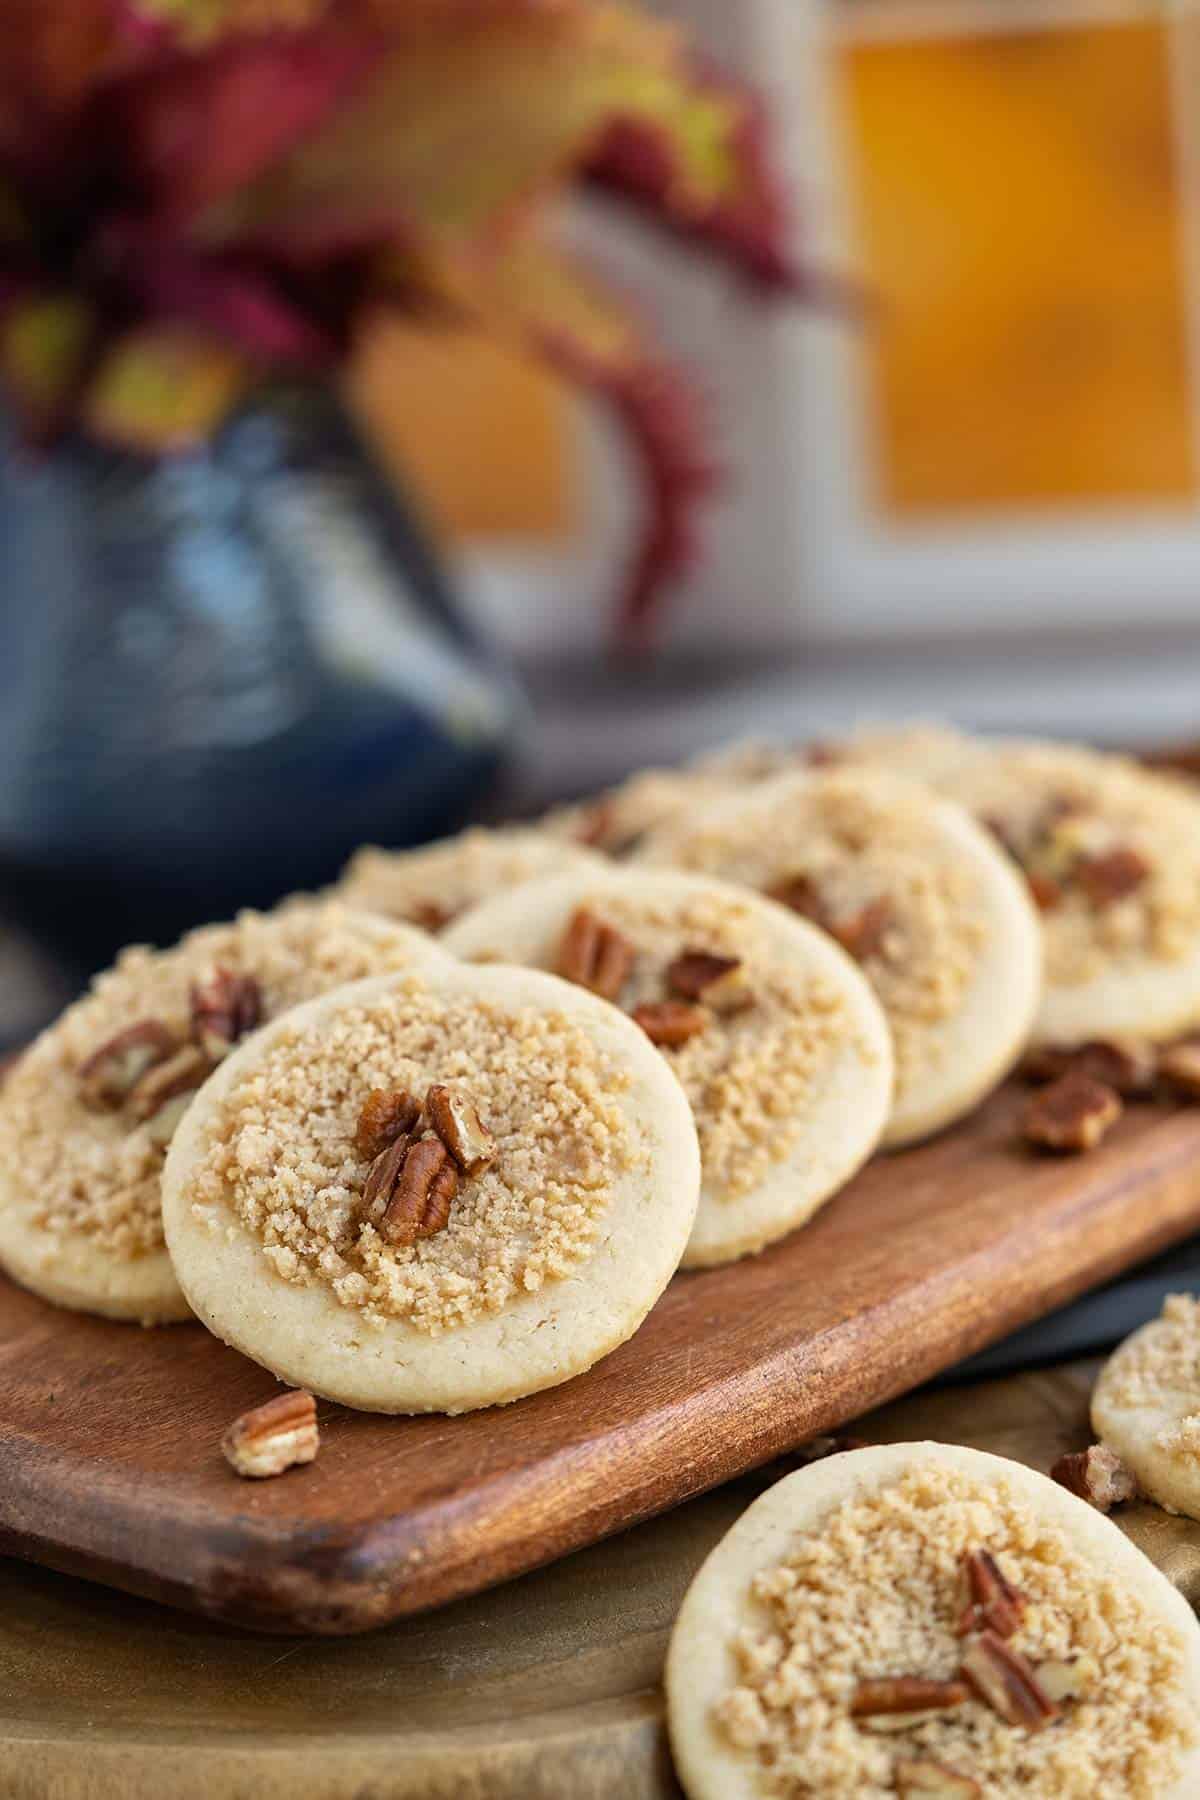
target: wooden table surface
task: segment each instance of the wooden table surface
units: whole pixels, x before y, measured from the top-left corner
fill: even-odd
[[[666,1750],[659,1679],[670,1624],[685,1587],[706,1553],[755,1495],[787,1469],[778,1464],[499,1589],[357,1638],[294,1640],[255,1636],[14,1561],[0,1561],[0,1793],[16,1800],[360,1800],[659,1800],[678,1795]],[[1086,1404],[1093,1365],[1075,1366],[911,1397],[869,1417],[854,1429],[877,1442],[931,1436],[990,1449],[1041,1466],[1087,1441]],[[1194,1603],[1200,1600],[1200,1526],[1137,1506],[1120,1517],[1123,1527]]]

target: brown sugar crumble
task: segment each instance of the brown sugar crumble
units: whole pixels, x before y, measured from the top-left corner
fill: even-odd
[[[379,920],[365,920],[336,902],[295,902],[270,915],[247,912],[230,924],[201,928],[170,950],[131,947],[21,1060],[0,1097],[0,1156],[6,1165],[11,1197],[28,1215],[31,1227],[55,1236],[91,1238],[108,1253],[132,1259],[163,1248],[159,1187],[167,1139],[133,1109],[90,1106],[80,1086],[80,1072],[97,1051],[137,1022],[153,1018],[173,1041],[184,1045],[195,1027],[192,988],[209,982],[217,968],[254,977],[263,1017],[268,1018],[344,982],[409,966],[412,943]],[[202,1080],[207,1064],[193,1073]]]
[[[227,1228],[229,1215],[262,1244],[267,1263],[282,1280],[300,1286],[321,1285],[376,1327],[397,1319],[433,1336],[502,1310],[512,1299],[577,1271],[595,1250],[617,1182],[646,1157],[618,1101],[630,1079],[567,1013],[440,996],[411,973],[374,1001],[284,1034],[211,1120],[209,1148],[193,1180],[193,1212],[215,1232]],[[370,1165],[355,1142],[364,1102],[377,1090],[401,1090],[424,1097],[435,1084],[459,1085],[485,1122],[496,1151],[458,1180],[443,1223],[429,1235],[390,1243],[363,1200]],[[444,1194],[422,1193],[421,1230],[430,1226]],[[420,1174],[439,1180],[447,1158]],[[442,1150],[439,1138],[421,1141]]]
[[[465,910],[520,882],[560,873],[596,860],[549,834],[535,829],[478,827],[424,849],[396,852],[369,846],[358,851],[347,866],[336,891],[345,903],[409,923],[436,935]]]
[[[787,1559],[755,1578],[748,1599],[754,1619],[731,1643],[737,1682],[715,1707],[715,1724],[730,1743],[758,1759],[762,1795],[787,1800],[840,1796],[881,1800],[900,1792],[938,1791],[910,1785],[911,1764],[941,1765],[995,1800],[1154,1800],[1169,1790],[1195,1734],[1183,1693],[1184,1647],[1134,1591],[1110,1579],[1003,1484],[985,1485],[956,1470],[928,1466],[835,1509],[817,1530],[800,1536]],[[950,1685],[962,1680],[965,1661],[993,1660],[1012,1674],[989,1705],[967,1675],[968,1699],[945,1689],[937,1706],[881,1721],[854,1716],[856,1695],[901,1674]],[[1010,1637],[961,1636],[962,1564],[982,1543],[1023,1603]],[[1012,1723],[1018,1693],[1028,1705],[1028,1724]]]
[[[801,791],[792,789],[771,812],[749,806],[745,815],[683,829],[667,838],[652,860],[741,882],[810,917],[839,924],[888,1015],[895,1051],[899,1093],[921,1079],[937,1056],[936,1027],[956,1014],[986,946],[986,927],[979,915],[977,880],[947,848],[929,822],[926,802],[880,804],[857,775],[832,773]]]

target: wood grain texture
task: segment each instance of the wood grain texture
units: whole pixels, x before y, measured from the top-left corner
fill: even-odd
[[[23,1800],[332,1800],[627,1800],[679,1800],[666,1745],[659,1681],[668,1634],[686,1585],[711,1548],[763,1487],[786,1471],[776,1463],[659,1518],[503,1587],[360,1638],[285,1643],[158,1607],[27,1565],[0,1562],[0,1793]],[[1090,1365],[911,1397],[854,1426],[876,1442],[931,1437],[1012,1455],[1041,1469],[1086,1442]],[[1118,1512],[1117,1521],[1193,1602],[1200,1596],[1200,1526],[1144,1506]]]
[[[636,1339],[575,1382],[501,1410],[452,1419],[392,1420],[321,1406],[323,1448],[316,1464],[271,1483],[242,1483],[230,1474],[216,1447],[229,1419],[274,1392],[272,1378],[192,1325],[149,1332],[59,1312],[11,1286],[0,1285],[0,1549],[257,1629],[347,1634],[454,1600],[546,1562],[716,1486],[922,1382],[954,1362],[1185,1235],[1200,1222],[1200,1109],[1133,1108],[1101,1150],[1084,1159],[1040,1160],[1014,1140],[1020,1092],[1006,1090],[958,1130],[922,1148],[875,1161],[812,1225],[760,1257],[729,1268],[678,1276]]]

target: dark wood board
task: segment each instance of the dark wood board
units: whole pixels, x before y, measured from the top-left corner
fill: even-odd
[[[958,1129],[921,1148],[877,1160],[809,1226],[758,1258],[724,1269],[678,1276],[636,1338],[577,1381],[504,1409],[456,1418],[388,1419],[322,1406],[323,1447],[317,1463],[271,1483],[240,1483],[216,1447],[228,1419],[276,1391],[270,1376],[192,1325],[149,1332],[62,1312],[0,1282],[0,1550],[255,1628],[300,1633],[351,1633],[473,1593],[673,1506],[915,1386],[972,1352],[1174,1242],[1200,1225],[1200,1108],[1133,1107],[1101,1149],[1082,1159],[1039,1159],[1014,1139],[1020,1091],[1006,1088]]]

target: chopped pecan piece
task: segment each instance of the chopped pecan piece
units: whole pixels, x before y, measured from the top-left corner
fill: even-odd
[[[355,1150],[364,1159],[373,1161],[400,1138],[409,1136],[416,1127],[422,1111],[420,1103],[407,1088],[375,1089],[369,1093],[359,1113],[354,1140]]]
[[[853,1696],[850,1705],[851,1716],[857,1718],[892,1717],[899,1715],[926,1714],[949,1710],[964,1704],[969,1697],[969,1690],[963,1681],[944,1681],[906,1675],[861,1681]]]
[[[494,1161],[497,1153],[496,1139],[482,1119],[473,1100],[460,1088],[449,1085],[436,1085],[429,1088],[425,1105],[434,1130],[462,1173],[471,1176],[479,1174]]]
[[[223,1455],[240,1476],[252,1478],[265,1478],[280,1474],[293,1466],[314,1461],[319,1449],[319,1434],[314,1397],[305,1391],[293,1391],[282,1395],[240,1416],[227,1430],[221,1444]]]
[[[964,1606],[958,1627],[959,1635],[988,1630],[1001,1638],[1011,1637],[1019,1628],[1026,1603],[1025,1596],[1005,1577],[993,1555],[985,1549],[970,1551],[963,1559]]]
[[[888,896],[882,896],[864,906],[851,915],[833,918],[827,928],[844,949],[857,961],[863,961],[880,950],[894,919],[894,908]]]
[[[827,740],[812,740],[804,751],[803,760],[809,767],[826,768],[837,766],[845,760],[846,750],[836,742]]]
[[[1013,828],[1007,820],[996,814],[983,814],[978,817],[978,822],[1010,857],[1018,863],[1023,861],[1022,847]]]
[[[706,1013],[700,1008],[684,1001],[670,1000],[661,1002],[640,1004],[633,1009],[631,1016],[655,1045],[661,1048],[678,1048],[704,1030],[708,1021]]]
[[[690,950],[683,953],[670,964],[666,972],[667,984],[674,994],[687,1001],[702,1002],[715,1011],[725,1013],[742,1010],[752,1003],[753,998],[746,984],[744,965],[740,959],[721,956],[701,950]]]
[[[192,984],[190,995],[193,1038],[213,1063],[220,1061],[241,1038],[249,1034],[261,1023],[263,1014],[262,994],[258,982],[251,976],[238,974],[218,966],[203,980]]]
[[[1074,865],[1073,874],[1092,906],[1101,909],[1125,899],[1142,885],[1150,873],[1150,864],[1140,852],[1128,846],[1119,846],[1106,852],[1080,857]]]
[[[1075,1046],[1041,1046],[1029,1052],[1022,1065],[1022,1073],[1033,1082],[1051,1082],[1071,1073],[1083,1074],[1114,1089],[1117,1093],[1129,1097],[1149,1094],[1153,1090],[1157,1067],[1155,1052],[1149,1044],[1135,1039],[1114,1038],[1109,1040],[1094,1040]]]
[[[78,1078],[82,1099],[91,1106],[113,1110],[119,1109],[139,1082],[152,1067],[170,1057],[177,1047],[177,1041],[164,1023],[148,1018],[131,1025],[104,1043],[79,1066]]]
[[[1055,1705],[1067,1699],[1083,1697],[1094,1690],[1099,1677],[1099,1667],[1093,1657],[1082,1655],[1068,1659],[1048,1661],[1036,1665],[1035,1675],[1043,1692]]]
[[[1057,880],[1044,872],[1033,870],[1026,870],[1026,881],[1035,907],[1042,912],[1054,911],[1061,904],[1064,897],[1062,886]]]
[[[559,946],[556,969],[560,975],[606,999],[616,1000],[633,967],[634,947],[626,937],[587,908],[581,907],[574,912],[567,925]]]
[[[440,933],[451,923],[455,915],[452,910],[436,902],[426,900],[413,903],[409,910],[409,921],[419,928],[433,935]]]
[[[935,1796],[942,1800],[982,1800],[984,1791],[980,1783],[950,1766],[930,1758],[899,1759],[893,1768],[897,1794],[904,1800],[921,1800],[922,1796]]]
[[[1085,1075],[1070,1073],[1038,1092],[1027,1105],[1022,1122],[1023,1135],[1033,1144],[1058,1152],[1083,1152],[1095,1148],[1124,1111],[1121,1099],[1110,1087]]]
[[[617,822],[615,805],[611,797],[603,797],[585,807],[579,818],[575,833],[576,841],[584,846],[606,850],[615,833]]]
[[[1038,1731],[1058,1716],[1058,1708],[1040,1686],[1034,1668],[1020,1653],[993,1632],[985,1631],[966,1639],[960,1674],[979,1697],[1010,1724]]]
[[[1107,1513],[1116,1505],[1133,1499],[1137,1492],[1136,1480],[1117,1455],[1105,1445],[1096,1444],[1083,1451],[1065,1455],[1057,1460],[1049,1471],[1051,1478],[1091,1504],[1101,1512]]]
[[[379,1227],[380,1234],[392,1247],[406,1247],[445,1229],[458,1188],[457,1171],[443,1143],[438,1138],[429,1138],[404,1147],[391,1181]],[[399,1148],[399,1143],[383,1154],[390,1159]]]
[[[150,1120],[166,1103],[180,1096],[191,1096],[202,1084],[211,1070],[211,1063],[196,1045],[184,1045],[169,1059],[155,1064],[144,1074],[129,1096],[129,1103],[135,1117],[144,1121]]]
[[[807,874],[799,872],[784,878],[766,890],[767,897],[823,928],[828,928],[830,912],[815,881]]]
[[[1193,1040],[1185,1040],[1164,1049],[1159,1055],[1157,1067],[1159,1076],[1178,1094],[1191,1099],[1200,1098],[1200,1042]]]

